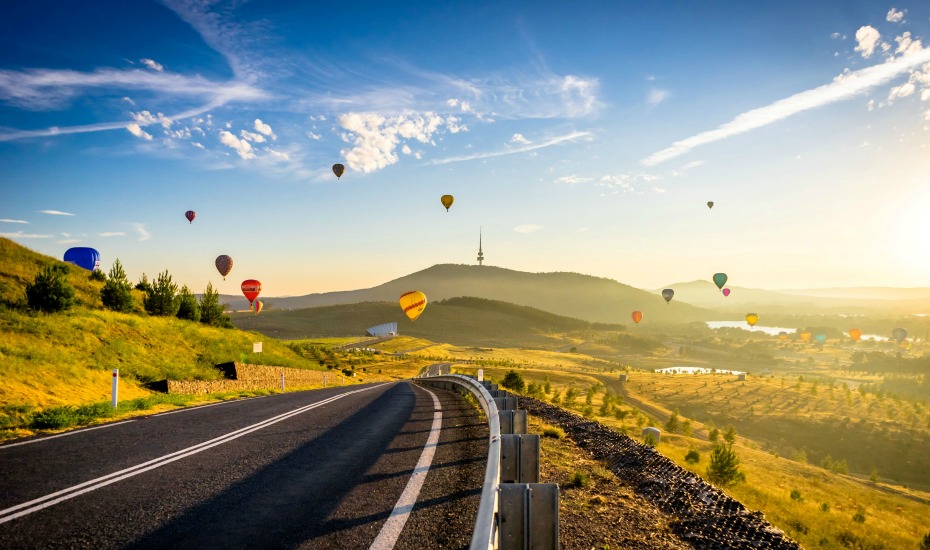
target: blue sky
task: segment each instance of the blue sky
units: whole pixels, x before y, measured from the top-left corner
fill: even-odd
[[[72,245],[97,248],[106,272],[118,257],[133,281],[165,271],[198,293],[210,282],[223,293],[237,293],[242,279],[261,279],[266,297],[369,287],[439,263],[475,263],[480,227],[487,264],[528,271],[576,271],[650,289],[727,272],[733,285],[766,288],[838,286],[930,286],[930,6],[924,2],[788,2],[762,6],[744,2],[513,2],[436,4],[263,2],[22,2],[5,5],[0,29],[0,235],[59,259]],[[220,253],[234,257],[234,270],[224,282],[212,264]],[[446,193],[456,196],[449,213],[438,201]],[[337,161],[348,167],[340,181],[330,171]],[[198,212],[192,225],[183,216],[188,209]]]

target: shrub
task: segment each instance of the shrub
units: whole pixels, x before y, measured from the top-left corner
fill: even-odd
[[[71,271],[67,264],[57,263],[48,266],[38,273],[32,283],[27,285],[25,290],[29,307],[37,311],[52,313],[69,309],[74,304],[74,290],[64,277]]]
[[[181,289],[178,295],[178,310],[176,316],[181,319],[197,322],[200,320],[201,314],[200,307],[196,298],[191,292],[185,284]]]
[[[522,393],[525,388],[525,382],[521,375],[514,370],[510,370],[505,376],[501,382],[501,386]]]
[[[864,523],[866,520],[865,510],[863,508],[859,508],[852,517],[852,520],[857,523]]]
[[[557,439],[561,439],[565,437],[565,433],[563,429],[553,426],[548,426],[543,429],[543,436]]]
[[[820,510],[823,512],[829,512],[831,508],[829,503],[825,502],[823,502],[820,506]]]
[[[179,301],[177,295],[178,288],[167,271],[160,274],[153,285],[151,285],[151,290],[147,291],[143,303],[145,309],[149,314],[159,316],[175,316],[179,308]]]
[[[708,437],[709,441],[713,442],[717,442],[720,436],[719,430],[715,427],[709,431],[709,435]]]
[[[803,500],[801,493],[798,489],[792,489],[791,493],[790,494],[790,498],[793,500],[799,500],[797,501]]]
[[[684,459],[688,464],[695,464],[700,462],[700,453],[695,449],[690,449],[685,456]]]
[[[680,427],[679,412],[676,408],[672,413],[669,419],[665,424],[665,430],[670,433],[676,433]]]
[[[643,443],[651,447],[656,447],[658,444],[658,439],[654,433],[651,431],[644,434],[643,439]]]
[[[586,474],[582,472],[575,472],[572,476],[570,480],[570,486],[575,487],[586,487],[590,485],[590,477]]]
[[[930,550],[930,532],[928,532],[923,538],[919,546],[921,550]]]
[[[109,276],[106,281],[101,290],[101,299],[104,307],[113,311],[128,312],[132,311],[134,305],[131,293],[132,287],[129,283],[120,261],[116,259],[110,271]]]
[[[736,453],[733,449],[732,445],[715,444],[711,453],[707,474],[709,480],[713,483],[718,485],[725,486],[733,484],[745,478],[739,470],[740,461]]]
[[[95,269],[91,273],[89,277],[90,280],[101,282],[106,280],[106,275],[100,270]]]
[[[223,308],[219,303],[219,295],[209,282],[200,300],[200,322],[211,326],[215,326],[223,328],[232,328],[231,320],[224,312]],[[320,360],[321,365],[325,362]]]

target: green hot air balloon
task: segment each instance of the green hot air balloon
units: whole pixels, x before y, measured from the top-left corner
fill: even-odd
[[[713,275],[713,280],[719,290],[725,285],[728,279],[727,275],[724,273],[717,273]]]
[[[907,336],[908,332],[905,328],[895,328],[892,332],[893,338],[899,343],[903,342]]]

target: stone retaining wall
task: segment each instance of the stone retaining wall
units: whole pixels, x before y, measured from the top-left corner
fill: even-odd
[[[322,387],[325,381],[329,386],[342,384],[342,373],[337,371],[332,372],[246,364],[235,362],[216,366],[226,375],[227,379],[202,381],[183,381],[167,380],[167,393],[202,394],[230,391],[280,389],[282,372],[284,375],[285,387]]]

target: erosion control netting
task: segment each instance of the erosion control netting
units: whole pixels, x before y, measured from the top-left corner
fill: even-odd
[[[520,405],[529,413],[563,429],[576,445],[590,452],[597,459],[606,462],[612,472],[632,487],[634,491],[672,517],[671,526],[678,537],[698,548],[777,548],[800,549],[800,545],[765,520],[763,513],[749,511],[740,503],[689,471],[679,466],[650,447],[597,423],[565,410],[532,398],[520,397]]]

